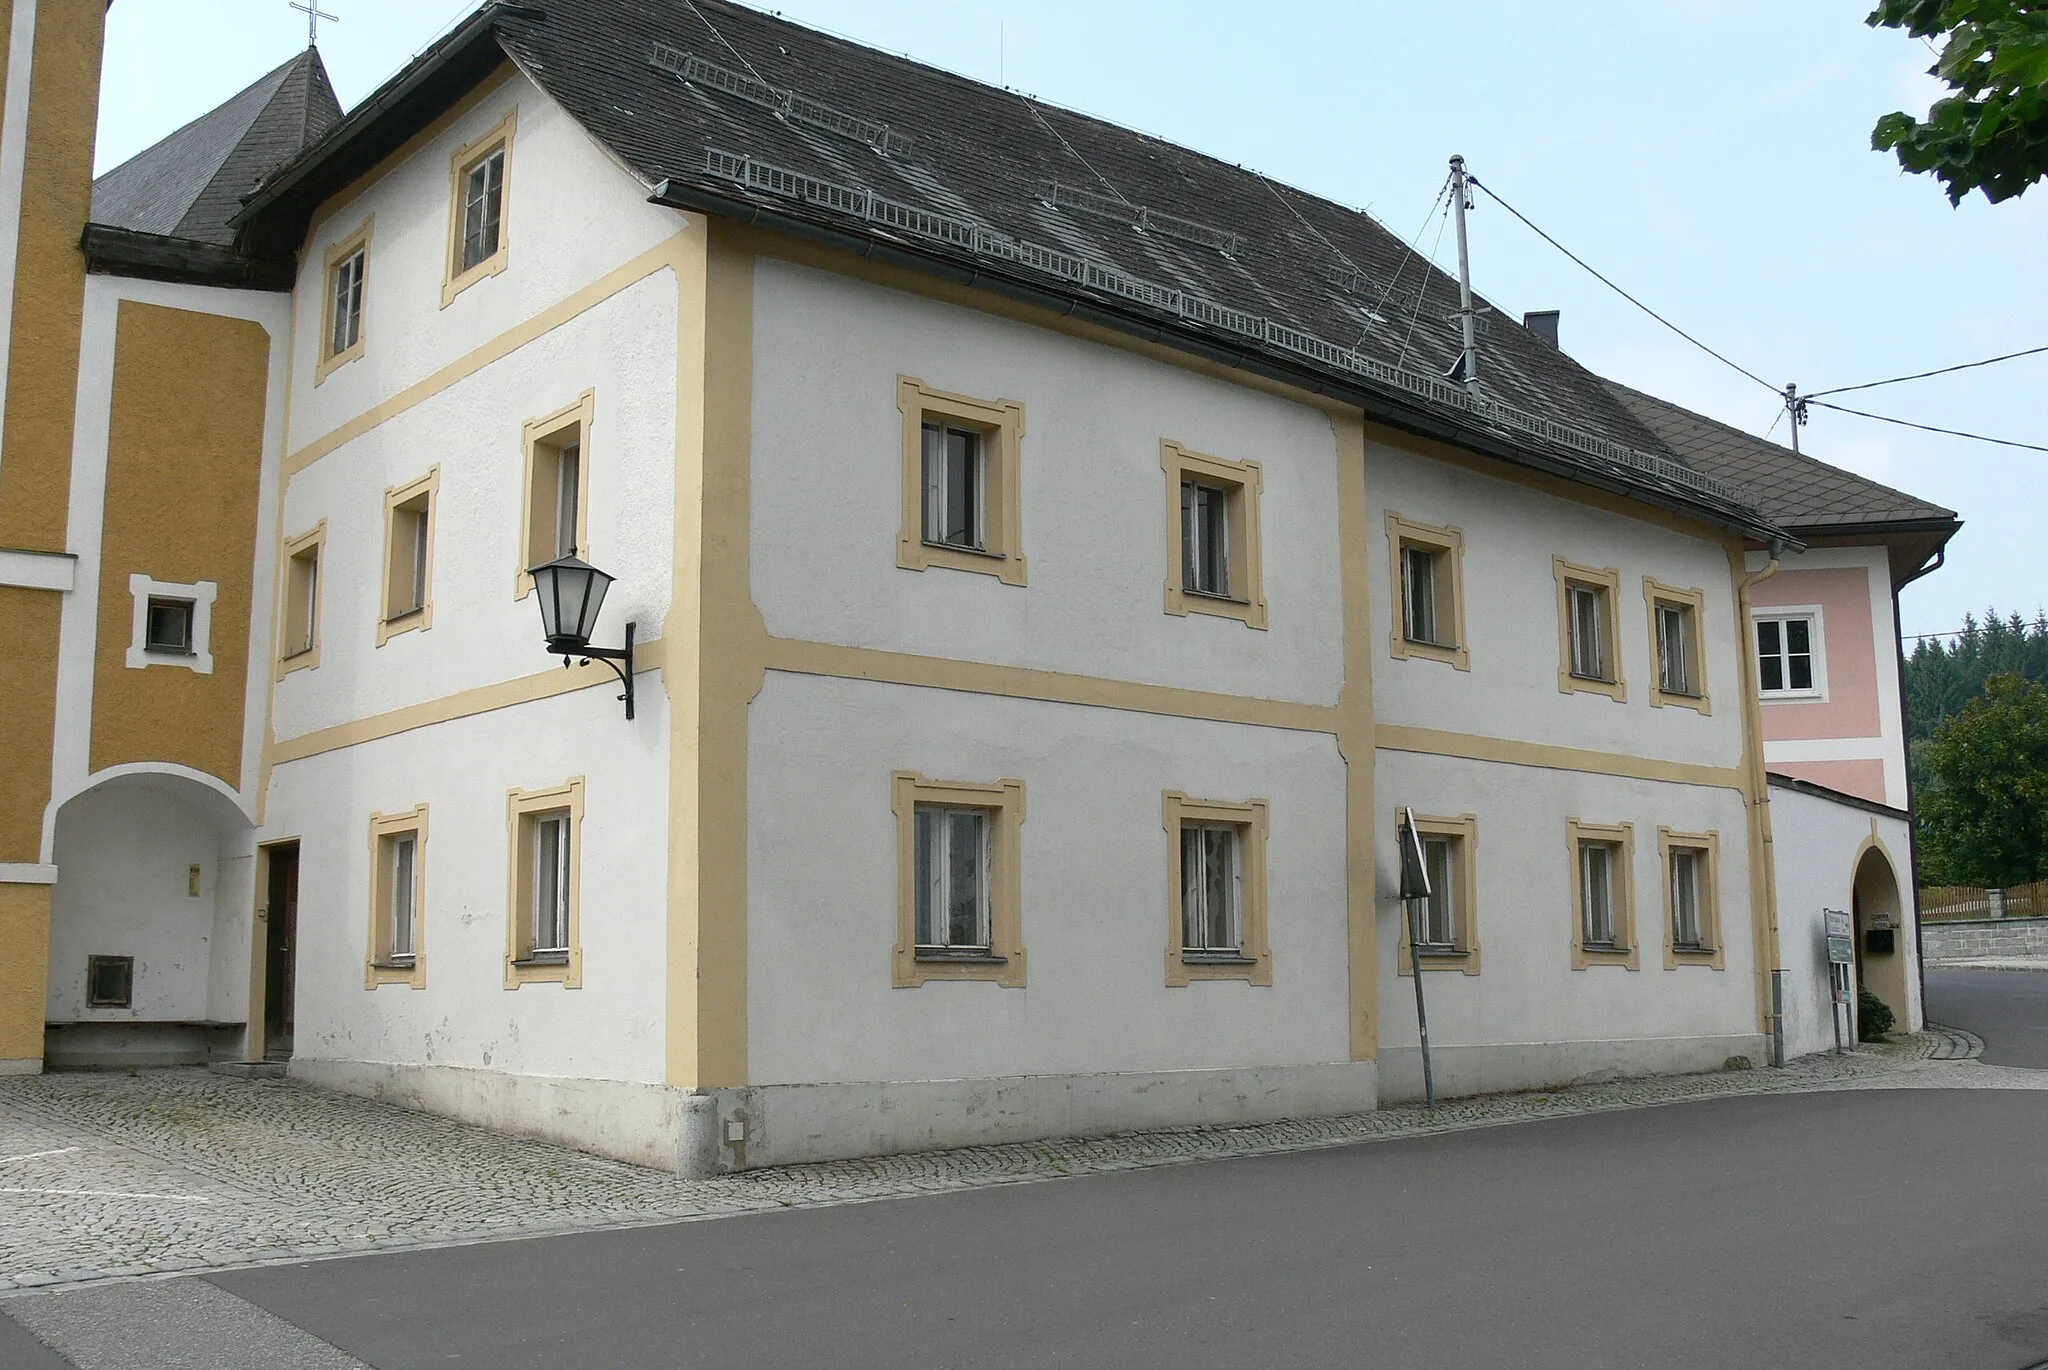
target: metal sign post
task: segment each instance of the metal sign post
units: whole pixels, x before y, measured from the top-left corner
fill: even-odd
[[[1432,895],[1419,835],[1414,826],[1412,810],[1404,807],[1399,839],[1401,854],[1400,894],[1407,919],[1412,977],[1414,981],[1426,1106],[1432,1108],[1435,1104],[1432,1064],[1424,998],[1420,904]]]
[[[1836,1054],[1844,1054],[1842,1016],[1848,1005],[1847,987],[1853,962],[1853,926],[1849,912],[1823,909],[1829,965],[1831,1021],[1834,1030]]]

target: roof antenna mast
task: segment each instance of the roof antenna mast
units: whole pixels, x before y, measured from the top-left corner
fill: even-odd
[[[317,24],[322,18],[338,23],[338,16],[326,13],[318,7],[321,0],[310,0],[305,4],[301,4],[294,0],[290,0],[289,7],[308,15],[308,49],[317,48]]]
[[[1475,311],[1473,301],[1466,218],[1467,211],[1472,207],[1471,189],[1462,155],[1453,155],[1449,160],[1456,225],[1460,295],[1458,315],[1463,349],[1456,374],[1468,393],[1477,393],[1479,385],[1479,357]]]
[[[1808,401],[1799,396],[1796,384],[1788,383],[1782,392],[1790,425],[1790,449],[1797,455],[1800,451],[1799,429],[1808,422]]]

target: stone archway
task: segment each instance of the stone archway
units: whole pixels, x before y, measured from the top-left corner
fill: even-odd
[[[1867,841],[1858,856],[1853,877],[1852,894],[1855,934],[1855,965],[1858,984],[1874,993],[1894,1013],[1896,1031],[1903,1032],[1911,1029],[1909,965],[1911,950],[1905,908],[1896,871],[1886,851],[1874,841]]]
[[[183,1064],[239,1056],[248,996],[248,941],[253,903],[253,828],[237,803],[218,788],[186,775],[123,767],[64,799],[52,815],[51,850],[58,873],[53,891],[46,1007],[46,1062],[50,1067]]]

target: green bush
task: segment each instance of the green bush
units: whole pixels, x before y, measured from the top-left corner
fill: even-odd
[[[1858,1035],[1861,1040],[1872,1041],[1884,1041],[1896,1023],[1891,1009],[1868,988],[1859,986],[1857,1005],[1859,1029]]]

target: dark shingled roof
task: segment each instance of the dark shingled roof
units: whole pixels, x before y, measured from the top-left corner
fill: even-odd
[[[235,241],[230,221],[262,178],[298,154],[341,120],[340,106],[316,49],[307,49],[212,110],[94,181],[90,222],[131,231],[225,246]]]
[[[1610,380],[1606,387],[1667,445],[1694,466],[1745,489],[1753,505],[1778,524],[1802,535],[1821,535],[1845,526],[1958,521],[1954,512]]]

